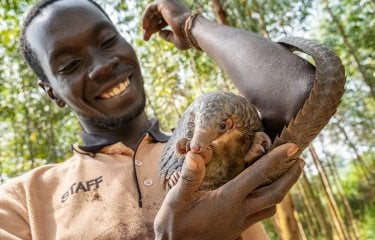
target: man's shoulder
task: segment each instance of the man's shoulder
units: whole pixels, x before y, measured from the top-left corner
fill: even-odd
[[[0,195],[3,191],[10,193],[22,193],[21,189],[26,187],[27,188],[34,184],[34,182],[53,182],[53,179],[61,177],[61,176],[65,171],[71,164],[74,157],[73,156],[63,162],[59,163],[51,163],[39,166],[18,176],[9,179],[4,182],[0,187]]]

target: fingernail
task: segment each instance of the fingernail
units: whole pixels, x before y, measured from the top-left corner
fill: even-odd
[[[294,144],[293,145],[293,146],[288,149],[287,152],[287,156],[290,157],[297,153],[298,151],[298,146]]]
[[[193,160],[189,158],[185,160],[188,162],[186,162],[187,166],[190,170],[197,170],[198,168],[198,163]]]

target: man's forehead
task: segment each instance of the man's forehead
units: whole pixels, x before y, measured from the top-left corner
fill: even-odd
[[[98,11],[102,13],[103,10],[97,5],[95,3],[88,0],[57,0],[52,3],[42,8],[41,11],[43,11],[50,10],[48,11],[54,10],[69,9],[84,8],[91,9],[95,11]]]
[[[28,41],[32,48],[38,47],[41,43],[43,47],[48,49],[48,45],[54,43],[51,40],[51,36],[55,36],[60,37],[66,34],[79,36],[84,31],[88,31],[98,22],[107,22],[109,26],[112,24],[106,15],[96,6],[92,3],[86,0],[66,0],[62,1],[58,1],[42,9],[41,13],[33,19],[26,32],[27,41]]]
[[[44,23],[48,26],[53,25],[51,26],[62,24],[71,20],[79,20],[83,21],[87,19],[93,19],[97,18],[104,19],[110,21],[101,9],[95,5],[91,2],[86,0],[64,0],[62,1],[57,1],[49,5],[42,9],[39,15],[35,17],[31,24],[35,21],[39,21],[40,23]],[[79,25],[80,21],[77,21],[75,23]]]

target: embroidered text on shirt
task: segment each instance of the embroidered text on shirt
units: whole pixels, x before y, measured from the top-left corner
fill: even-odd
[[[74,183],[70,186],[69,190],[63,194],[61,198],[61,202],[64,203],[69,197],[70,196],[76,193],[90,191],[94,189],[93,186],[95,186],[95,189],[99,188],[99,185],[103,180],[102,176],[86,181]]]

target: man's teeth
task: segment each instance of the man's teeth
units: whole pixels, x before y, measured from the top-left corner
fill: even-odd
[[[101,94],[100,95],[99,97],[102,99],[108,99],[112,97],[116,96],[120,94],[128,87],[129,83],[130,83],[128,77],[125,81],[120,83],[116,86]]]

